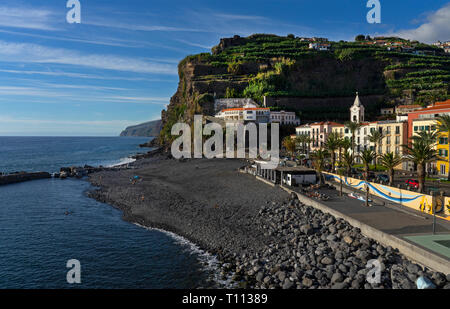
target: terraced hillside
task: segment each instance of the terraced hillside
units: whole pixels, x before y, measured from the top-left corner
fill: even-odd
[[[331,109],[336,118],[331,120],[343,120],[347,117],[348,107],[345,98],[352,98],[356,91],[370,99],[370,105],[367,109],[368,118],[375,118],[380,107],[416,103],[426,105],[437,100],[444,100],[450,98],[448,91],[450,76],[450,57],[437,47],[395,38],[386,39],[406,45],[413,45],[420,55],[405,52],[389,51],[385,47],[372,44],[368,41],[356,42],[327,42],[331,45],[329,51],[317,51],[309,48],[309,42],[291,35],[283,37],[273,35],[258,34],[243,38],[238,36],[223,39],[208,53],[188,56],[179,63],[179,86],[167,110],[162,113],[163,125],[160,141],[163,143],[170,140],[170,129],[173,123],[181,118],[186,121],[190,121],[195,113],[211,114],[214,97],[250,97],[261,103],[264,96],[279,98],[287,97],[295,103],[288,107],[300,113],[304,121],[316,120],[317,114]],[[312,104],[303,103],[307,99],[312,100]],[[316,111],[311,105],[318,106]]]

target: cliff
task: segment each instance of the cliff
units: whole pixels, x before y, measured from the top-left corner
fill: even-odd
[[[120,136],[135,136],[150,137],[154,137],[158,136],[161,130],[162,125],[162,121],[160,120],[154,120],[156,121],[152,121],[133,126],[127,127],[125,130],[121,132]]]
[[[366,106],[366,119],[371,120],[376,118],[381,107],[402,104],[429,104],[436,100],[444,100],[448,98],[448,83],[450,75],[450,57],[439,53],[431,46],[420,44],[421,48],[430,50],[435,54],[418,56],[413,54],[386,50],[386,47],[370,45],[365,42],[329,42],[331,50],[321,51],[310,49],[308,42],[294,36],[282,37],[274,35],[258,34],[244,38],[238,36],[223,39],[208,53],[188,56],[179,63],[179,84],[176,92],[171,99],[167,110],[162,112],[163,127],[159,139],[160,144],[166,144],[172,140],[170,130],[173,124],[179,120],[191,123],[194,114],[213,115],[214,98],[248,97],[262,103],[264,96],[268,97],[272,108],[282,108],[298,112],[304,122],[323,119],[342,121],[348,120],[348,108],[353,101],[355,92],[359,91],[361,99]],[[395,39],[410,44],[407,40]]]

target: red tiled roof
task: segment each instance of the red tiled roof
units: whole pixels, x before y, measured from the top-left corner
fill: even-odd
[[[427,107],[423,109],[417,110],[414,112],[417,113],[431,111],[445,109],[450,109],[450,99],[443,102],[436,102],[434,105],[434,106]]]
[[[423,106],[419,105],[401,105],[397,106],[397,108],[420,108]]]

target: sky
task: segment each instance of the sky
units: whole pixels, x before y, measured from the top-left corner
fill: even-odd
[[[331,40],[353,40],[357,34],[384,35],[396,35],[429,43],[439,40],[444,41],[450,40],[450,1],[381,0],[381,24],[369,24],[365,18],[369,10],[366,0],[323,0],[269,1],[261,0],[193,1],[113,0],[81,0],[81,23],[67,23],[66,16],[68,11],[67,0],[0,0],[0,136],[116,136],[127,126],[158,119],[178,86],[177,65],[185,56],[208,51],[223,37],[230,37],[236,34],[246,36],[255,33],[267,33],[286,35],[327,37]]]

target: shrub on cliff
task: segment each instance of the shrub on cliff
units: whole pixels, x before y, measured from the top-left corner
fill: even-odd
[[[238,75],[242,74],[242,68],[241,63],[237,62],[232,62],[228,64],[227,72],[231,74]]]

